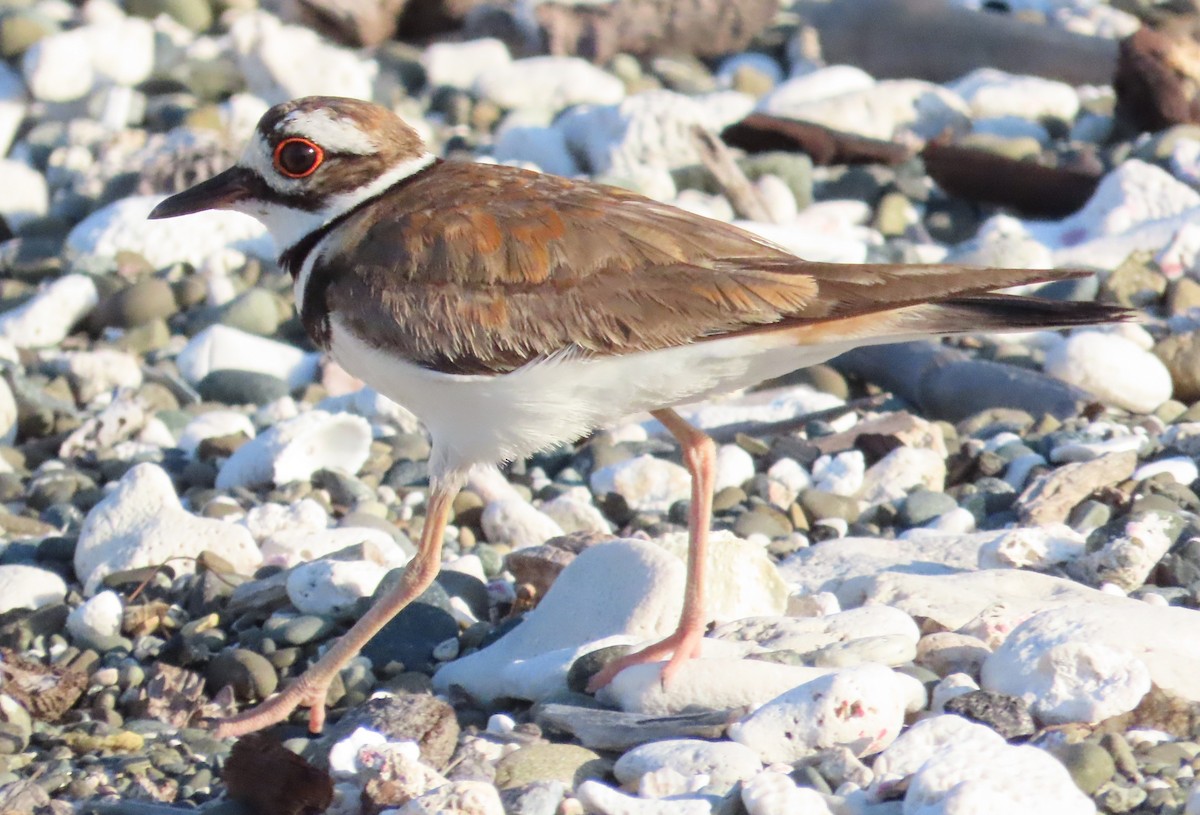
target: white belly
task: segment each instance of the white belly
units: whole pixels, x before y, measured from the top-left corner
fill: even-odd
[[[430,465],[435,476],[465,469],[475,465],[522,459],[534,453],[575,439],[630,414],[670,406],[746,386],[826,360],[855,344],[781,347],[767,334],[709,341],[670,349],[622,356],[583,358],[569,354],[529,364],[508,374],[489,376],[447,374],[424,369],[372,348],[350,333],[336,316],[332,319],[331,354],[345,369],[414,413],[430,432],[433,449]]]

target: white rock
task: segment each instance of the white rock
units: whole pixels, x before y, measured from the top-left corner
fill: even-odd
[[[292,604],[303,613],[327,617],[340,616],[353,609],[357,600],[372,595],[388,571],[385,566],[366,560],[343,561],[322,559],[311,563],[303,563],[297,566],[289,573],[286,583],[287,595]]]
[[[555,124],[564,132],[571,151],[582,158],[585,171],[612,176],[634,178],[647,168],[673,169],[694,164],[699,158],[689,129],[697,124],[717,131],[743,117],[754,105],[750,96],[731,92],[694,97],[663,90],[639,93],[613,105],[579,108],[565,113]]]
[[[409,557],[392,536],[383,530],[367,527],[340,527],[329,529],[311,529],[295,528],[278,530],[263,539],[261,549],[263,561],[288,567],[325,557],[352,546],[362,545],[364,558],[389,569],[408,563]]]
[[[686,469],[678,464],[648,455],[641,455],[594,471],[590,478],[591,489],[596,496],[615,492],[623,497],[631,509],[639,511],[666,512],[675,502],[689,498],[691,493],[691,478]]]
[[[138,388],[143,382],[141,363],[133,354],[110,348],[101,348],[96,350],[67,352],[55,362],[55,370],[69,374],[77,381],[77,396],[80,402],[87,404],[98,396],[119,388]]]
[[[402,432],[418,432],[420,428],[419,422],[409,410],[369,387],[363,387],[350,393],[341,396],[324,398],[315,406],[330,413],[351,412],[378,423],[388,423]]]
[[[75,640],[87,643],[118,636],[121,632],[124,608],[121,599],[115,592],[106,590],[98,593],[71,611],[66,619],[66,628]]]
[[[1068,123],[1074,120],[1080,108],[1079,96],[1072,85],[1035,76],[1014,75],[991,68],[979,68],[947,86],[964,99],[968,104],[974,117],[979,118],[1012,116],[1029,119],[1056,118]]]
[[[1200,477],[1200,469],[1192,459],[1187,457],[1176,456],[1156,460],[1142,465],[1136,470],[1132,477],[1133,481],[1141,481],[1165,473],[1170,475],[1178,485],[1189,486]]]
[[[916,622],[903,611],[883,605],[875,605],[851,609],[819,617],[763,617],[739,619],[719,627],[712,632],[713,637],[732,641],[753,643],[768,651],[786,650],[806,653],[837,643],[851,642],[857,639],[896,636],[915,646],[919,640],[920,632]]]
[[[440,667],[433,682],[440,693],[456,683],[481,701],[506,696],[535,700],[565,689],[566,672],[575,653],[605,638],[621,637],[627,642],[662,639],[675,628],[682,603],[684,567],[680,560],[655,544],[631,540],[619,540],[587,548],[564,569],[541,602],[518,627],[488,647]]]
[[[359,760],[359,753],[362,748],[382,745],[387,743],[387,739],[383,734],[365,727],[358,727],[349,735],[337,742],[330,748],[328,760],[330,774],[339,779],[353,778],[365,769]]]
[[[726,710],[757,707],[785,692],[829,673],[830,669],[778,664],[762,660],[742,659],[735,655],[719,655],[713,652],[734,650],[732,644],[705,638],[702,657],[684,662],[665,688],[661,680],[662,662],[632,666],[619,673],[607,687],[600,692],[600,697],[625,711],[655,716],[669,716],[688,710]]]
[[[308,95],[332,95],[371,100],[374,81],[379,69],[376,60],[361,57],[353,51],[336,46],[307,27],[282,24],[277,17],[265,11],[238,13],[229,27],[240,75],[244,77],[251,92],[272,104]]]
[[[236,410],[218,409],[205,412],[189,421],[182,430],[178,442],[178,447],[183,450],[190,456],[195,456],[201,442],[207,439],[241,433],[251,440],[256,435],[254,426],[247,415]]]
[[[948,89],[919,80],[898,79],[880,81],[869,87],[806,101],[794,101],[782,92],[792,80],[782,85],[766,99],[760,109],[769,114],[812,122],[837,130],[877,139],[894,140],[907,136],[928,140],[947,130],[963,133],[969,125],[969,110],[962,98]]]
[[[261,542],[276,534],[286,532],[311,532],[324,530],[331,524],[328,514],[321,504],[310,498],[305,498],[288,505],[272,502],[266,502],[247,510],[241,522],[250,532],[256,541]],[[316,555],[305,559],[315,559]]]
[[[13,139],[25,117],[26,107],[26,93],[25,86],[20,76],[5,62],[0,62],[0,156],[8,155]]]
[[[795,76],[779,84],[759,102],[759,110],[768,113],[790,110],[816,101],[867,90],[875,84],[875,79],[861,69],[850,65],[833,65]]]
[[[247,255],[274,260],[274,245],[264,227],[250,216],[227,210],[212,210],[172,219],[149,221],[146,216],[164,197],[149,195],[123,198],[105,206],[92,213],[71,230],[66,239],[66,251],[71,258],[115,258],[120,251],[140,253],[154,268],[164,268],[179,263],[189,263],[197,267],[216,264],[215,268],[226,268],[241,264]]]
[[[83,98],[92,88],[96,79],[88,34],[85,29],[78,29],[43,38],[32,45],[25,53],[22,60],[22,73],[31,94],[35,99],[45,102],[68,102]]]
[[[544,503],[541,507],[541,511],[558,525],[564,533],[587,532],[598,534],[609,534],[612,530],[611,525],[600,510],[588,500],[569,492]]]
[[[40,348],[54,345],[62,341],[76,323],[89,314],[98,302],[98,293],[92,278],[79,274],[70,274],[58,278],[39,290],[34,297],[20,306],[0,314],[0,337],[9,341],[19,348]]]
[[[1168,532],[1167,522],[1159,515],[1152,514],[1127,523],[1123,535],[1108,540],[1100,549],[1088,553],[1077,560],[1073,573],[1083,577],[1090,585],[1112,584],[1129,593],[1144,584],[1151,572],[1171,547],[1173,541]]]
[[[4,378],[0,376],[0,444],[11,445],[16,436],[18,412],[16,403],[10,387]]]
[[[798,787],[788,774],[768,768],[742,785],[741,799],[748,815],[778,815],[782,813],[804,813],[804,815],[834,815],[822,795],[812,788]]]
[[[435,88],[443,86],[467,90],[473,86],[477,79],[507,66],[511,61],[507,46],[499,40],[492,38],[480,38],[461,42],[435,42],[425,49],[421,58],[430,86]]]
[[[622,755],[613,767],[613,773],[625,788],[636,791],[643,776],[661,769],[672,769],[689,779],[703,774],[709,778],[704,790],[716,795],[726,795],[737,782],[751,778],[761,772],[762,764],[755,753],[744,746],[731,742],[714,742],[695,739],[669,739],[638,746]]]
[[[1038,527],[1016,527],[998,532],[976,533],[981,537],[990,537],[979,549],[979,569],[1003,568],[1024,568],[1047,569],[1055,565],[1071,561],[1085,554],[1087,541],[1085,536],[1062,524],[1052,524]]]
[[[497,788],[490,782],[471,780],[455,780],[431,790],[410,800],[398,809],[389,810],[397,815],[448,815],[448,813],[460,813],[472,815],[506,815]]]
[[[944,491],[946,468],[944,457],[933,450],[903,446],[893,450],[869,468],[864,475],[860,499],[871,505],[899,499],[918,486],[938,492]]]
[[[340,469],[352,474],[357,472],[368,458],[372,436],[369,423],[360,417],[347,414],[329,414],[322,411],[313,410],[276,425],[237,449],[221,467],[216,480],[216,487],[223,490],[241,486],[272,484],[280,485],[299,480],[307,480],[318,469]]]
[[[85,419],[82,425],[70,433],[59,448],[59,457],[70,458],[105,451],[112,455],[130,457],[146,453],[160,453],[163,448],[173,447],[175,443],[173,436],[163,423],[151,414],[145,402],[134,391],[119,391],[115,399],[99,412]]]
[[[563,535],[564,531],[555,521],[520,497],[489,502],[484,508],[481,519],[482,530],[489,543],[506,545],[516,549],[539,545],[551,538]]]
[[[894,740],[903,726],[905,711],[919,681],[877,665],[864,665],[843,670],[811,681],[775,698],[728,728],[730,738],[753,749],[765,762],[793,762],[824,749],[846,747],[859,757],[878,752]]]
[[[474,83],[474,91],[478,97],[492,102],[503,109],[543,109],[554,113],[577,104],[610,105],[620,102],[625,96],[624,84],[619,78],[579,57],[557,56],[535,56],[492,66],[488,71],[478,74]]]
[[[1021,695],[1035,702],[1035,712],[1054,721],[1091,721],[1089,711],[1106,711],[1109,716],[1132,708],[1147,689],[1150,679],[1157,686],[1193,701],[1200,700],[1200,647],[1195,639],[1200,624],[1194,611],[1173,607],[1163,607],[1094,592],[1106,601],[1053,608],[1031,617],[1013,631],[984,665],[981,684],[986,689]],[[1040,695],[1052,689],[1060,696],[1052,703]],[[1147,680],[1133,662],[1142,662],[1150,674]],[[1101,673],[1106,663],[1114,668],[1112,676]],[[1073,657],[1069,662],[1058,662],[1057,655]]]
[[[574,795],[585,808],[587,812],[596,815],[711,815],[714,805],[707,798],[678,796],[666,799],[649,799],[632,797],[611,788],[597,781],[588,780],[581,783],[575,791]]]
[[[1143,350],[1123,337],[1097,332],[1085,331],[1075,333],[1062,344],[1048,352],[1045,363],[1046,373],[1087,390],[1103,402],[1138,413],[1150,413],[1171,396],[1172,386],[1170,374],[1163,363],[1153,354]]]
[[[25,223],[33,219],[45,216],[48,210],[49,196],[46,180],[41,173],[24,162],[11,159],[0,159],[0,174],[6,181],[0,188],[0,213],[11,227],[18,230]]]
[[[248,333],[232,327],[216,324],[195,335],[178,355],[176,361],[182,376],[192,384],[196,384],[212,371],[229,369],[246,370],[273,375],[285,380],[291,388],[300,387],[315,380],[319,364],[319,355],[309,354],[294,346]]]
[[[135,466],[122,477],[116,488],[88,513],[82,526],[74,557],[75,572],[84,583],[87,595],[93,593],[105,575],[120,570],[160,564],[177,557],[184,558],[170,561],[176,574],[192,573],[195,567],[193,558],[208,550],[228,561],[239,574],[251,574],[261,561],[261,556],[250,535],[244,528],[217,520],[193,516],[182,508],[169,476],[158,465],[143,463]]]
[[[789,591],[773,562],[762,546],[741,539],[727,531],[714,531],[709,534],[707,558],[707,610],[710,620],[720,623],[750,617],[779,615],[786,608]],[[677,532],[665,534],[653,542],[673,553],[682,562],[686,562],[688,547],[688,532]]]
[[[861,451],[853,450],[833,455],[823,455],[814,462],[812,472],[815,488],[819,490],[845,496],[855,496],[863,488],[865,473],[865,460]]]
[[[727,487],[740,487],[755,476],[755,466],[753,458],[747,451],[734,444],[724,444],[717,449],[716,464],[715,491],[719,491]]]
[[[53,572],[37,567],[20,564],[0,565],[0,614],[17,608],[36,609],[49,605],[64,602],[67,590],[66,584],[60,576]]]
[[[772,465],[767,472],[768,478],[782,485],[786,491],[780,504],[781,508],[785,508],[795,501],[801,491],[812,487],[812,479],[807,470],[795,460],[790,458],[781,458]]]
[[[1052,812],[1064,815],[1090,815],[1095,812],[1094,803],[1075,786],[1063,764],[1048,753],[1032,746],[1011,746],[986,726],[965,721],[949,722],[954,716],[940,716],[917,723],[894,744],[910,774],[904,801],[904,812],[925,815],[979,815],[1002,812]],[[911,743],[900,743],[914,733]]]

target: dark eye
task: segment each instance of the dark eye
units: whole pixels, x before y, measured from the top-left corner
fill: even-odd
[[[282,174],[290,178],[302,178],[312,174],[320,165],[324,158],[323,150],[311,141],[302,138],[294,137],[282,141],[276,148],[274,152],[274,167]]]

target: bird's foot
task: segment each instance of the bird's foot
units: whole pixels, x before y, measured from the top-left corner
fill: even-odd
[[[309,707],[309,731],[314,734],[320,733],[324,725],[326,696],[330,685],[330,680],[316,681],[305,675],[290,687],[250,709],[231,717],[220,720],[216,725],[215,734],[217,738],[231,738],[243,736],[285,721],[296,708],[303,705]]]
[[[663,687],[667,685],[686,661],[699,655],[702,640],[705,632],[702,626],[679,629],[664,639],[647,647],[613,661],[596,673],[588,683],[587,690],[592,693],[606,686],[622,671],[631,666],[660,661],[669,654],[670,658],[662,669],[661,680]]]

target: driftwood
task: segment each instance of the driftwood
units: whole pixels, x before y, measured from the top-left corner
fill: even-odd
[[[921,78],[936,82],[951,81],[977,68],[990,67],[1014,73],[1036,75],[1077,84],[1106,84],[1111,81],[1117,61],[1117,45],[1113,41],[1026,22],[1008,15],[970,11],[946,0],[803,0],[795,8],[806,23],[817,30],[824,59],[828,64],[843,63],[857,65],[876,78]]]
[[[759,113],[754,113],[725,129],[720,136],[727,145],[753,153],[783,150],[807,153],[815,165],[882,163],[890,166],[901,163],[912,157],[913,151],[907,146],[835,130],[822,125]]]

